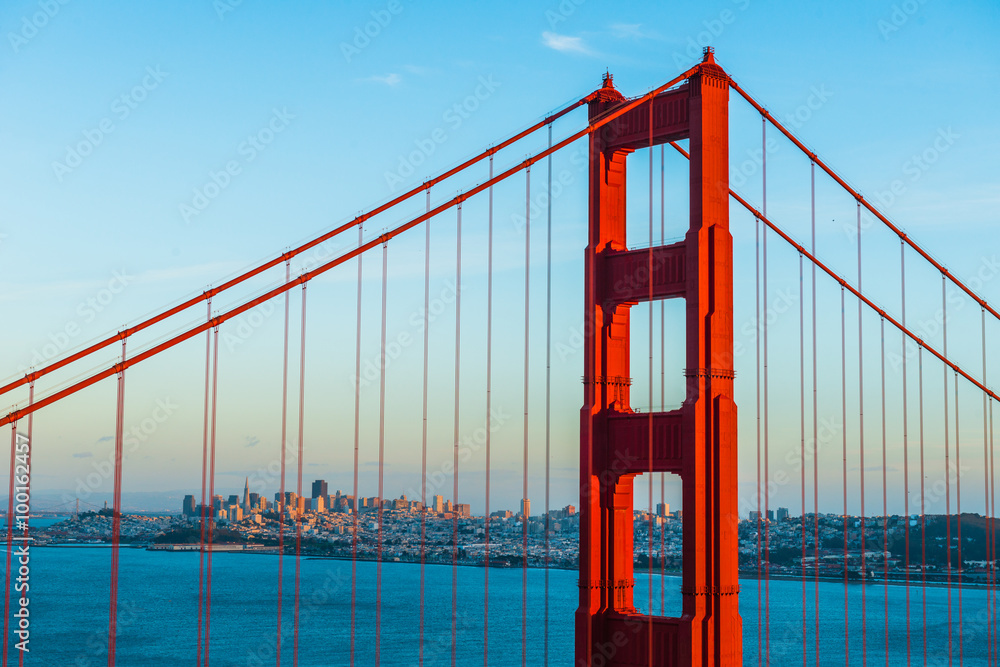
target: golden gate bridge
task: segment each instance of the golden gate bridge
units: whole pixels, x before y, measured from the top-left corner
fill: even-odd
[[[843,643],[845,664],[856,654],[866,664],[927,661],[927,643],[947,643],[948,660],[962,665],[970,648],[996,664],[993,404],[997,397],[987,381],[988,330],[1000,313],[828,165],[724,71],[707,48],[702,62],[638,98],[624,97],[608,74],[598,89],[434,178],[235,277],[0,386],[13,407],[0,421],[10,428],[9,518],[20,490],[14,465],[47,445],[32,438],[35,419],[98,384],[116,384],[113,517],[108,614],[108,666],[116,663],[119,558],[128,377],[146,361],[204,348],[200,545],[197,618],[191,620],[196,665],[226,660],[213,652],[213,542],[217,528],[206,508],[216,493],[220,333],[263,303],[283,304],[280,496],[285,497],[287,472],[302,496],[306,432],[307,332],[307,287],[322,275],[357,264],[356,308],[354,349],[323,349],[341,367],[354,369],[353,498],[359,498],[363,321],[362,265],[367,260],[381,265],[377,428],[377,498],[383,499],[387,448],[387,314],[392,250],[424,229],[422,379],[406,383],[421,406],[421,502],[428,507],[428,460],[431,232],[444,224],[455,233],[454,255],[432,262],[454,270],[455,298],[452,497],[457,503],[470,483],[485,491],[482,663],[512,647],[490,645],[491,429],[495,339],[523,340],[522,494],[528,499],[530,421],[541,411],[545,425],[545,517],[550,509],[552,341],[552,157],[587,142],[588,242],[585,252],[580,477],[579,595],[573,665],[712,665],[769,664],[772,441],[797,439],[801,512],[802,606],[802,664],[818,664],[830,645]],[[981,471],[972,502],[987,516],[986,623],[973,630],[964,625],[962,535],[962,475],[945,474],[946,524],[948,623],[910,611],[927,582],[926,469],[931,458],[949,473],[963,461]],[[658,472],[681,477],[683,504],[682,612],[676,619],[653,615],[653,576],[645,593],[635,587],[633,511],[638,505],[634,479]],[[494,196],[500,184],[523,179],[524,322],[498,320],[494,300]],[[485,311],[485,390],[479,396],[462,383],[463,291],[462,231],[470,219],[488,234]],[[277,664],[299,656],[303,521],[300,513],[278,532]],[[818,600],[820,554],[820,479],[840,475],[842,508],[844,605],[821,609]],[[768,209],[768,156],[775,137],[794,146],[808,165],[802,181],[810,203],[798,215],[809,220],[807,242]],[[907,642],[889,651],[889,462],[902,462]],[[839,270],[817,244],[817,178],[829,180],[854,204],[857,272]],[[361,625],[373,625],[375,665],[394,628],[382,622],[383,507],[378,506],[375,591],[358,586],[359,512],[353,513],[350,664],[355,664]],[[733,91],[760,117],[760,198],[730,188],[729,106]],[[750,621],[740,617],[739,532],[741,517],[737,452],[756,455],[755,509],[757,615]],[[664,311],[660,308],[660,362],[663,367],[668,342],[683,352],[684,401],[676,410],[665,410],[663,371],[656,409],[654,302],[683,299],[683,341],[665,341]],[[543,362],[531,357],[531,230],[544,224],[546,239],[545,401],[530,392],[529,371]],[[769,345],[769,269],[788,257],[798,276],[798,326],[791,347]],[[941,288],[941,341],[915,330],[907,319],[907,276],[930,270]],[[682,240],[667,244],[664,230],[665,154],[688,160],[688,230]],[[850,503],[860,502],[861,574],[881,565],[884,609],[878,617],[862,588],[860,610],[849,605]],[[755,379],[737,379],[734,364],[734,283],[755,290]],[[956,292],[980,309],[980,331],[963,331],[962,344],[981,338],[980,366],[960,363],[948,344],[948,307]],[[472,401],[487,414],[484,478],[462,478],[460,416]],[[632,308],[649,303],[646,411],[639,411]],[[730,208],[755,225],[754,276],[736,274]],[[649,211],[629,211],[627,163],[634,152],[649,151]],[[880,252],[874,277],[865,274],[863,232],[871,217],[898,242],[898,257]],[[840,470],[820,470],[820,414],[840,411]],[[472,664],[458,653],[459,517],[452,518],[451,664]],[[529,665],[527,580],[529,523],[522,523],[521,663]],[[739,431],[734,386],[755,381],[755,432]],[[418,664],[424,664],[426,510],[421,517]],[[235,304],[215,309],[223,297],[261,277],[278,275],[274,284]],[[5,578],[8,592],[18,569],[12,550],[28,529],[8,522]],[[485,167],[489,176],[434,204],[430,194]],[[585,108],[588,121],[556,141],[553,126]],[[547,132],[547,146],[521,160],[510,157],[525,140]],[[283,605],[283,558],[295,558],[294,595]],[[887,390],[886,355],[899,354],[903,382]],[[817,285],[833,290],[832,328],[818,306]],[[820,634],[820,618],[843,613],[843,635]],[[549,655],[548,575],[546,570],[543,663],[567,657]],[[943,451],[932,450],[924,426],[942,421]],[[11,595],[5,599],[5,664],[11,661]],[[656,234],[655,151],[660,146],[660,233]],[[359,596],[376,595],[374,618],[356,612]],[[653,483],[649,482],[649,562],[654,554]],[[543,216],[531,194],[533,179],[545,178]],[[881,527],[882,544],[867,544],[866,521]],[[744,645],[742,627],[757,624],[757,645]],[[901,424],[901,445],[891,447],[886,429]],[[299,340],[293,338],[292,297],[297,301]],[[793,435],[774,418],[796,415]],[[647,221],[646,243],[627,233]],[[296,276],[291,272],[294,259],[312,258]],[[424,211],[411,217],[406,206],[422,200]],[[885,286],[898,284],[894,302],[886,302]],[[873,452],[879,474],[865,476]],[[281,624],[291,615],[294,630],[290,639]],[[921,285],[918,300],[938,299]],[[874,488],[882,503],[865,505]],[[290,448],[296,471],[285,470]],[[872,423],[882,431],[871,444]],[[289,362],[297,345],[298,370]],[[646,597],[650,614],[636,607]],[[347,250],[328,251],[333,240]],[[960,429],[979,429],[973,439]],[[919,487],[919,506],[909,499]]]

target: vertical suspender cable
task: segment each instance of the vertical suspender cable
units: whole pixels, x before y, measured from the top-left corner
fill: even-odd
[[[112,531],[111,586],[109,620],[108,667],[113,667],[116,659],[117,605],[119,550],[121,523],[121,488],[123,457],[124,403],[125,381],[126,339],[122,338],[121,366],[117,376],[117,398],[116,421],[114,480]]]
[[[661,364],[660,401],[660,412],[665,411],[665,305],[664,300],[660,300],[660,330],[661,334],[660,357]],[[660,167],[661,176],[660,203],[660,241],[661,245],[665,245],[665,144],[661,144]],[[664,615],[665,598],[665,515],[660,525],[660,569],[661,597],[660,616]],[[665,513],[665,473],[661,472],[660,477],[660,503]]]
[[[923,382],[922,345],[918,347],[918,395],[920,456],[920,475],[921,553],[922,624],[922,647],[923,663],[926,667],[927,661],[927,592],[926,536],[925,457],[924,409],[923,392],[924,386]]]
[[[543,664],[547,667],[549,663],[549,603],[550,527],[550,505],[551,439],[551,328],[552,270],[552,155],[547,156],[547,197],[546,288],[546,383],[545,414],[545,512],[544,556],[545,560],[544,585],[544,643]],[[548,126],[548,146],[552,147],[552,124]]]
[[[842,284],[841,289],[842,378],[842,435],[843,512],[842,516],[844,549],[843,550],[844,608],[844,615],[845,665],[849,665],[849,615],[848,584],[848,561],[849,527],[847,505],[848,478],[847,455],[847,422],[846,329],[845,289]]]
[[[281,444],[280,463],[280,495],[281,509],[278,520],[278,579],[276,659],[276,667],[280,667],[282,635],[283,569],[284,541],[284,516],[289,510],[289,503],[286,498],[285,485],[287,437],[288,360],[289,351],[290,294],[286,292],[285,297],[282,391],[281,429],[280,440]],[[286,260],[285,266],[286,270],[285,283],[290,281],[290,260]],[[291,510],[297,511],[297,507]]]
[[[904,484],[904,550],[906,613],[906,637],[907,665],[911,664],[911,613],[910,590],[910,519],[909,494],[908,415],[907,345],[907,335],[901,334],[902,383],[902,401]],[[906,328],[906,284],[905,261],[905,242],[900,238],[901,299],[902,326]]]
[[[208,491],[209,501],[214,507],[215,487],[215,432],[219,411],[219,327],[213,327],[212,332],[212,412],[211,423],[209,427],[209,454]],[[208,554],[206,568],[207,572],[205,580],[205,667],[208,667],[209,642],[211,638],[212,620],[212,532],[215,528],[215,519],[209,515],[208,524]]]
[[[985,558],[989,564],[987,568],[986,605],[987,618],[992,620],[986,623],[987,664],[992,659],[993,627],[992,619],[995,612],[991,604],[990,590],[994,583],[992,577],[995,545],[993,541],[992,525],[993,521],[989,497],[989,473],[990,469],[987,414],[988,410],[988,395],[983,392],[983,410],[984,494],[985,514],[987,523],[985,535],[986,539],[986,549]],[[982,362],[983,366],[982,379],[985,384],[987,377],[987,361],[985,308],[981,307],[982,335]]]
[[[353,485],[354,507],[352,515],[352,566],[351,589],[351,620],[350,663],[351,667],[355,665],[356,631],[357,562],[358,537],[360,502],[358,487],[360,427],[360,390],[361,368],[361,336],[362,314],[363,254],[358,254],[357,295],[356,356],[355,390]],[[358,224],[358,243],[360,247],[363,243],[363,223]]]
[[[996,540],[995,472],[995,459],[993,413],[994,400],[991,398],[989,402],[989,435],[990,461],[989,465],[990,475],[989,489],[990,499],[989,504],[990,508],[989,515],[991,555],[990,567],[992,586],[988,592],[992,597],[992,610],[989,623],[993,623],[997,613],[996,578],[996,561],[997,557]],[[998,648],[998,631],[994,627],[992,657],[996,663]]]
[[[452,667],[457,667],[457,630],[458,538],[458,519],[457,504],[459,496],[459,428],[460,406],[460,369],[461,315],[462,243],[461,239],[462,227],[462,204],[457,205],[456,242],[456,322],[455,345],[455,394],[453,452],[453,502],[452,569],[452,622],[451,653]]]
[[[957,542],[958,584],[957,592],[958,596],[958,641],[959,665],[961,666],[964,660],[963,611],[962,583],[964,578],[963,571],[961,519],[962,514],[961,507],[961,472],[959,431],[960,421],[958,374],[957,371],[954,375],[955,407],[955,460],[956,482],[956,520]]]
[[[799,253],[799,307],[800,325],[799,329],[800,363],[800,474],[801,508],[800,520],[801,536],[802,615],[802,651],[803,667],[807,667],[807,593],[806,570],[806,485],[805,456],[806,427],[805,414],[805,362],[804,311],[804,272],[803,255]]]
[[[420,523],[421,527],[420,550],[420,612],[418,646],[418,665],[423,666],[423,651],[425,624],[426,552],[426,519],[428,511],[427,492],[427,468],[428,386],[429,368],[428,364],[429,352],[429,300],[431,220],[424,222],[425,230],[424,302],[423,319],[423,364],[422,409],[421,470],[421,499],[422,507]],[[426,192],[426,211],[430,212],[430,187]],[[490,158],[492,178],[492,155]]]
[[[523,436],[523,459],[522,492],[523,503],[522,520],[522,598],[521,620],[522,639],[522,666],[527,666],[527,574],[529,513],[527,501],[528,497],[528,444],[529,417],[528,412],[529,402],[529,344],[530,258],[530,165],[526,170],[525,225],[525,328],[524,343]]]
[[[490,496],[491,472],[492,396],[492,334],[493,300],[493,191],[492,185],[488,191],[488,255],[487,278],[487,321],[486,344],[486,413],[485,454],[486,458],[484,532],[484,618],[483,653],[484,667],[488,667],[489,609],[490,538],[491,518]],[[489,157],[489,174],[491,181],[493,176],[494,156]],[[546,606],[548,600],[546,595]]]
[[[376,571],[376,608],[375,631],[375,663],[376,667],[380,664],[381,650],[381,632],[382,626],[381,611],[383,549],[384,499],[384,486],[385,406],[386,364],[385,352],[386,348],[387,280],[387,240],[382,245],[381,325],[380,332],[380,374],[379,397],[379,423],[378,494],[378,517]]]
[[[202,635],[204,598],[203,600],[205,569],[206,505],[206,489],[208,462],[209,415],[211,347],[212,337],[211,330],[206,330],[205,397],[204,402],[202,481],[200,522],[199,579],[198,624],[196,651],[196,665],[202,663]],[[211,321],[211,297],[207,301],[207,318]]]
[[[885,658],[887,667],[889,663],[889,609],[888,598],[889,594],[888,581],[888,559],[885,554],[889,553],[888,532],[889,517],[887,509],[887,435],[886,412],[885,340],[885,319],[883,315],[880,319],[880,364],[881,386],[881,426],[882,448],[882,484],[883,506],[882,526],[883,530],[883,586],[884,646]]]
[[[764,567],[765,585],[765,665],[769,665],[770,661],[770,516],[769,503],[770,499],[769,488],[769,428],[768,333],[768,256],[767,247],[768,229],[765,225],[762,231],[763,275],[762,297],[763,317],[763,421],[764,475],[765,534],[764,539],[765,563]],[[767,217],[767,185],[766,118],[762,117],[762,201],[763,215]]]
[[[209,442],[210,453],[209,474],[209,501],[214,509],[214,481],[216,450],[218,355],[218,326],[212,329],[212,388]],[[206,589],[205,634],[204,667],[208,667],[210,654],[210,630],[211,608],[213,541],[214,517],[210,516],[208,521],[207,540]]]
[[[760,243],[761,223],[759,218],[755,218],[755,233],[756,237],[755,258],[756,280],[755,293],[756,299],[755,324],[756,360],[756,446],[757,450],[756,537],[757,592],[758,650],[758,665],[763,665],[763,601],[762,552],[762,517],[761,448],[761,335],[760,280]]]
[[[946,509],[945,517],[946,523],[946,554],[948,625],[948,660],[950,665],[952,661],[952,552],[951,525],[950,455],[949,428],[948,369],[946,363],[943,367],[943,409],[944,431],[945,465]],[[947,317],[946,276],[942,275],[942,313],[943,355],[947,358],[948,354],[947,335]]]
[[[862,581],[867,580],[866,553],[866,543],[865,478],[864,398],[863,333],[863,303],[859,298],[858,303],[858,343],[859,375],[858,379],[859,393],[859,420],[860,480],[860,518],[861,548],[860,561]],[[861,664],[867,664],[867,611],[866,586],[861,586],[861,595],[862,655]],[[860,200],[857,204],[858,270],[858,292],[862,291],[862,242],[861,209]]]
[[[817,370],[817,314],[816,263],[811,261],[811,291],[812,375],[812,421],[813,431],[812,435],[813,445],[812,457],[813,461],[813,497],[814,593],[814,660],[818,667],[820,656],[819,633],[819,544],[818,477],[818,393]],[[816,257],[816,227],[815,162],[811,162],[810,170],[811,180],[811,254]]]
[[[308,283],[302,282],[300,362],[299,385],[298,444],[297,492],[299,499],[303,497],[302,483],[303,469],[304,434],[304,402],[306,355],[306,289]],[[301,512],[296,514],[296,544],[295,589],[293,666],[298,667],[299,643],[300,595],[302,520]]]

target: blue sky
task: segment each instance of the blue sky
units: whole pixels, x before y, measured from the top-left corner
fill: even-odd
[[[631,4],[576,0],[457,5],[435,2],[299,3],[292,8],[251,1],[108,7],[53,2],[6,2],[0,12],[5,42],[0,47],[0,180],[0,292],[7,324],[0,332],[0,376],[13,377],[27,366],[101,336],[337,224],[460,161],[597,87],[606,68],[625,95],[641,94],[690,66],[710,43],[723,67],[846,178],[958,276],[993,275],[996,211],[1000,196],[995,167],[999,7],[988,1],[823,3],[738,1]],[[353,452],[353,355],[356,264],[329,274],[310,292],[305,476],[348,490]],[[222,333],[219,486],[227,494],[274,461],[280,443],[280,305]],[[203,340],[129,375],[128,423],[142,425],[166,399],[180,406],[130,453],[125,490],[191,491],[200,479]],[[553,361],[553,506],[575,502],[580,353],[571,345],[580,320],[585,193],[570,153],[555,158],[554,170],[576,185],[554,201],[554,256]],[[514,507],[520,497],[524,238],[513,217],[523,206],[523,180],[497,188],[495,399],[507,416],[495,434],[493,507]],[[423,237],[419,230],[390,245],[390,340],[406,341],[390,367],[387,496],[418,488],[421,353],[413,318],[422,305]],[[86,485],[112,447],[114,385],[105,384],[37,418],[36,485],[56,493],[84,488],[93,500],[108,497],[109,479]],[[454,215],[434,224],[432,298],[440,298],[441,314],[433,321],[430,469],[450,458],[454,377],[453,277]],[[465,210],[461,433],[471,434],[484,422],[485,203],[474,199]],[[753,277],[753,220],[733,211],[737,281],[738,395],[741,412],[741,480],[755,480]],[[532,469],[529,494],[538,506],[542,495],[544,363],[544,234],[538,220],[532,235],[530,428]],[[808,163],[782,142],[769,163],[769,213],[798,239],[808,240]],[[853,204],[820,179],[819,254],[849,276],[856,271]],[[798,260],[775,240],[770,299],[790,306],[771,331],[774,352],[798,349]],[[897,303],[898,245],[865,223],[865,290],[886,307]],[[772,405],[793,406],[771,420],[775,459],[798,448],[798,366],[774,372]],[[734,95],[731,106],[732,166],[736,171],[760,144],[759,118]],[[362,493],[373,496],[378,384],[363,387]],[[978,308],[955,306],[951,343],[961,362],[979,369]],[[364,360],[376,358],[380,257],[366,259]],[[940,285],[913,265],[909,317],[933,322]],[[667,156],[669,237],[683,234],[683,164]],[[645,237],[647,153],[639,150],[631,160],[636,239]],[[474,453],[461,491],[481,510],[483,453]],[[962,444],[981,449],[981,407],[971,392]],[[822,333],[839,332],[839,295],[828,285],[819,291],[830,322],[821,319]],[[821,360],[824,381],[838,380],[827,411],[839,416],[839,356]],[[485,168],[433,190],[437,202],[486,177]],[[543,135],[499,156],[497,166],[514,164],[545,144]],[[739,190],[759,204],[761,175],[751,164]],[[406,211],[373,223],[365,233],[373,236],[424,205],[416,200]],[[771,504],[797,507],[798,486],[779,487]],[[583,126],[581,111],[555,125],[557,140]],[[649,385],[643,352],[636,344],[636,394]],[[633,337],[642,341],[649,312],[637,307]],[[241,297],[282,279],[277,271],[250,285]],[[837,509],[839,481],[832,478],[824,496]],[[986,280],[981,293],[1000,303],[1000,288]],[[888,467],[893,488],[902,484],[898,461]],[[927,482],[943,477],[943,463],[935,459]],[[666,375],[676,380],[679,358],[668,357]],[[531,185],[541,193],[545,168],[537,167]],[[867,369],[879,352],[866,337]],[[135,344],[140,347],[169,333],[168,327]],[[298,300],[293,297],[293,335],[297,335]],[[847,425],[855,444],[854,408]],[[879,447],[877,428],[865,440]],[[204,316],[200,309],[175,326]],[[902,437],[889,429],[890,447]]]

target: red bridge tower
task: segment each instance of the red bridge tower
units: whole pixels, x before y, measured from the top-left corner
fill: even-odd
[[[585,398],[581,416],[580,604],[576,616],[576,664],[580,666],[742,665],[742,624],[738,609],[737,427],[733,388],[732,238],[729,229],[728,142],[728,78],[709,50],[687,82],[626,113],[591,135],[589,238],[585,264]],[[683,615],[679,618],[651,618],[637,614],[633,601],[633,478],[644,472],[668,472],[681,476],[683,487]],[[683,242],[630,252],[626,246],[626,157],[637,148],[688,138],[690,151],[690,227]],[[630,409],[630,308],[638,302],[670,298],[686,298],[686,398],[680,410],[640,415]],[[589,101],[591,120],[626,101],[608,79]]]

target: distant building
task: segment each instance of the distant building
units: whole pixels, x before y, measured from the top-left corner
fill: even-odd
[[[772,523],[775,519],[774,510],[768,509],[767,512],[767,520]]]
[[[451,513],[453,510],[452,500],[447,500],[445,501],[444,502],[443,509],[444,513]]]
[[[762,513],[759,511],[750,511],[749,514],[749,521],[756,523],[760,521],[762,517]]]
[[[524,517],[531,517],[530,510],[530,499],[521,499],[521,509],[520,514]]]
[[[471,516],[471,505],[462,503],[463,504],[455,504],[455,513],[461,518],[467,518]]]
[[[665,517],[670,514],[669,503],[658,503],[656,507],[656,512],[657,516],[661,517]]]
[[[243,512],[249,514],[251,510],[251,505],[249,489],[248,484],[248,476],[245,481],[245,485],[243,497],[242,506]]]
[[[789,516],[789,512],[788,508],[779,507],[777,511],[777,519],[779,522],[787,520]]]
[[[240,503],[239,496],[235,494],[229,496],[227,505],[239,505]]]
[[[223,497],[220,495],[215,495],[212,499],[212,507],[214,510],[218,510],[222,509],[223,505]]]
[[[309,502],[309,509],[321,513],[325,512],[326,510],[325,496],[321,495],[317,497],[313,497]]]
[[[432,508],[435,513],[442,513],[444,510],[443,500],[443,496],[439,495],[435,495],[433,498],[433,504]]]
[[[576,507],[572,505],[568,505],[562,509],[567,517],[574,516],[576,513]]]
[[[185,495],[182,507],[182,511],[185,516],[195,516],[196,504],[195,499],[193,495]]]
[[[261,499],[258,493],[251,492],[249,495],[249,503],[252,509],[258,509]]]
[[[311,497],[315,498],[328,495],[328,483],[324,480],[315,480],[312,484],[312,490]],[[338,493],[339,496],[339,490]]]

